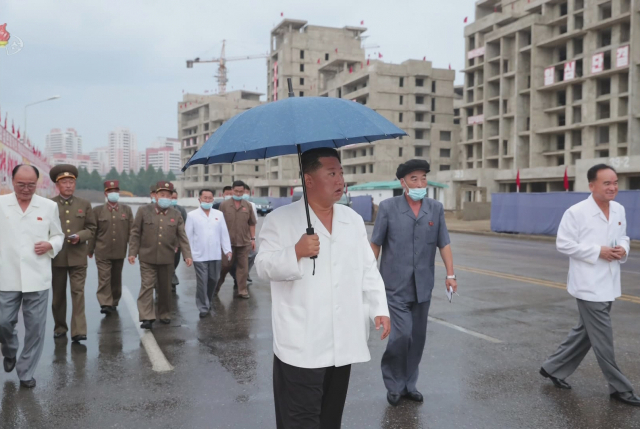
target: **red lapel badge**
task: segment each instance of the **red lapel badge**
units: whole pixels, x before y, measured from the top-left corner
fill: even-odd
[[[176,220],[174,219],[169,220],[172,222],[173,222]]]
[[[37,221],[42,221],[43,219],[41,217],[37,217]]]
[[[125,218],[126,216],[127,215],[123,213],[122,216],[122,218]]]
[[[78,213],[83,213],[82,209],[80,209],[79,208]]]
[[[621,226],[621,222],[617,223],[620,225],[618,226]]]
[[[216,221],[218,221],[218,218],[215,218]]]
[[[242,207],[242,210],[245,211],[247,210],[246,207]]]
[[[434,226],[434,222],[432,221],[430,221],[429,224],[429,226]]]

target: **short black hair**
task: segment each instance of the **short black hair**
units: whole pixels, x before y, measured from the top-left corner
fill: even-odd
[[[205,189],[201,189],[199,192],[199,193],[200,198],[204,192],[209,192],[213,195],[211,196],[215,196],[215,194],[213,190],[207,188]]]
[[[222,191],[223,193],[227,191],[231,191],[232,189],[232,187],[230,186],[224,186]]]
[[[172,195],[175,194],[177,195],[178,194],[177,190],[174,189],[172,192]]]
[[[338,161],[341,161],[340,156],[337,150],[333,148],[323,147],[304,151],[302,157],[302,168],[305,174],[309,174],[314,172],[323,166],[320,161],[320,158],[332,157],[338,159]]]
[[[246,190],[250,191],[251,189],[245,182],[244,186],[245,190]]]
[[[608,169],[613,171],[613,172],[617,174],[617,171],[612,167],[608,165],[604,164],[597,164],[589,169],[587,173],[588,182],[590,183],[594,182],[597,178],[598,173],[599,171]]]
[[[245,188],[246,186],[246,185],[243,181],[237,180],[238,181],[234,181],[232,185],[232,188],[241,187]]]
[[[28,164],[18,164],[12,171],[12,179],[14,179],[19,169],[24,166],[28,166],[32,168],[34,171],[36,175],[37,179],[39,179],[40,175],[39,171],[35,166]]]

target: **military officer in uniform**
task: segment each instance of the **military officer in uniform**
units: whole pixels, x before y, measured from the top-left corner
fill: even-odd
[[[60,221],[65,238],[63,248],[52,261],[52,311],[55,324],[54,331],[54,338],[60,338],[66,336],[68,329],[66,321],[67,307],[67,277],[69,278],[72,304],[71,333],[72,341],[77,342],[86,340],[87,328],[86,324],[84,291],[87,267],[88,246],[87,242],[93,239],[96,229],[96,221],[89,201],[74,196],[78,171],[74,165],[63,164],[53,167],[50,171],[50,178],[56,185],[59,195],[51,199],[58,205]]]
[[[158,199],[156,204],[143,206],[137,212],[131,234],[129,246],[129,262],[134,265],[137,255],[140,259],[141,281],[141,287],[138,299],[139,318],[143,329],[151,329],[157,315],[162,323],[169,324],[171,317],[171,281],[174,269],[174,263],[175,249],[179,246],[188,267],[192,267],[192,257],[183,219],[179,212],[171,207],[171,193],[175,187],[169,182],[158,182],[156,189]],[[157,295],[157,314],[154,307],[153,292],[155,288]]]
[[[155,185],[151,185],[150,188],[150,193],[151,203],[152,205],[156,204],[157,200],[156,190],[156,186]]]
[[[124,261],[127,255],[127,247],[134,218],[130,207],[119,203],[119,180],[106,180],[104,184],[104,192],[108,203],[94,208],[93,212],[97,221],[97,229],[94,239],[90,241],[89,252],[90,259],[95,254],[98,271],[98,283],[97,298],[101,307],[101,313],[108,314],[116,310],[122,293],[122,273]]]

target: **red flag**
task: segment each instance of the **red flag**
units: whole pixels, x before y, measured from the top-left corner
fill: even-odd
[[[464,19],[464,23],[467,23],[468,21],[468,17],[465,17]]]
[[[378,55],[378,58],[382,58],[383,56],[380,52]]]
[[[335,53],[338,53],[338,48],[335,48]]]
[[[517,192],[520,192],[520,185],[521,185],[519,169],[517,172],[516,182]]]
[[[370,64],[370,60],[368,58],[367,60],[367,66],[371,65]]]
[[[349,68],[349,72],[350,74],[353,73],[353,68],[351,65]]]
[[[319,59],[318,58],[317,63],[320,64],[321,60]]]
[[[290,190],[290,195],[293,196],[294,190],[293,186]]]
[[[15,134],[15,129],[13,119],[12,122],[12,134]]]
[[[423,59],[423,61],[426,61],[426,56],[424,56]]]
[[[564,187],[565,191],[569,191],[569,180],[568,176],[567,167],[565,168],[564,179]]]
[[[5,131],[7,128],[7,123],[8,115],[8,111],[5,115],[4,127]]]
[[[18,126],[17,135],[17,137],[19,140],[21,136],[20,131]]]
[[[280,15],[281,15],[282,18],[283,16],[283,12],[282,11]]]
[[[449,64],[449,70],[453,69],[451,68],[451,64]]]

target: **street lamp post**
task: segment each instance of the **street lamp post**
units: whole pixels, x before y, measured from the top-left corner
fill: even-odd
[[[60,95],[56,95],[49,98],[35,102],[25,105],[24,110],[24,127],[23,142],[26,146],[27,140],[27,108],[31,106],[60,98]]]

